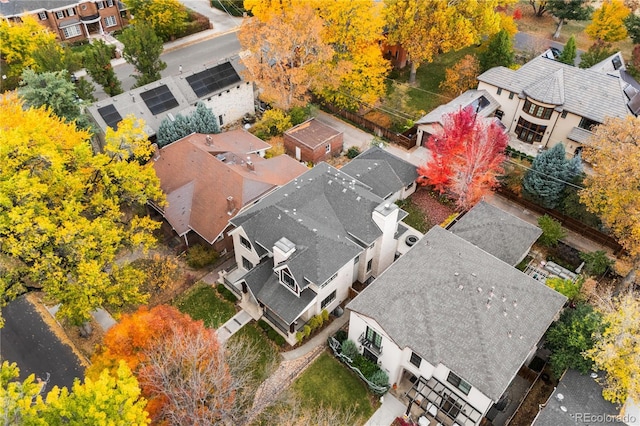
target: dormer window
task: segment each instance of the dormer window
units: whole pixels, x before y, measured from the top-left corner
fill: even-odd
[[[245,238],[242,236],[240,236],[240,242],[242,246],[244,246],[247,250],[251,250],[252,248],[250,241]]]
[[[295,280],[288,269],[285,268],[280,271],[280,281],[293,291],[297,293],[297,289]]]
[[[537,118],[548,119],[551,117],[553,110],[552,108],[548,108],[535,104],[528,100],[526,100],[523,109],[526,113]]]

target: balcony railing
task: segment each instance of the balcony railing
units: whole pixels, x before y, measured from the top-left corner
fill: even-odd
[[[364,332],[363,332],[359,338],[358,341],[366,348],[372,352],[379,357],[382,353],[382,346],[377,346],[374,341],[369,340]]]

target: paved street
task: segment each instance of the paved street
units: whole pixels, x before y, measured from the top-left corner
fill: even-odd
[[[84,378],[84,369],[71,347],[61,342],[43,320],[35,308],[23,295],[4,308],[2,313],[5,320],[5,326],[0,329],[0,357],[3,361],[16,362],[21,371],[20,380],[24,379],[32,373],[44,380],[50,373],[50,380],[46,390],[50,390],[54,386],[65,386],[70,389],[75,377]]]
[[[560,42],[533,36],[529,34],[521,32],[515,34],[513,46],[515,50],[522,51],[541,51],[553,47],[558,48],[561,52],[564,48],[564,44]],[[580,62],[581,55],[585,51],[577,49],[575,63],[576,67]]]

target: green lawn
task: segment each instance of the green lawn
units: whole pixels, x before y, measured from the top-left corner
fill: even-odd
[[[412,202],[410,198],[405,199],[397,201],[396,204],[402,209],[408,213],[408,216],[402,221],[404,222],[418,231],[422,233],[426,233],[432,226],[432,225],[426,217],[424,213]]]
[[[203,320],[206,327],[211,328],[218,328],[236,314],[234,304],[223,299],[212,286],[203,283],[199,283],[183,294],[173,303],[181,312],[189,314],[194,319],[199,320]]]
[[[275,371],[280,360],[279,352],[277,348],[257,326],[253,321],[243,327],[229,339],[231,342],[235,339],[247,339],[253,346],[258,353],[258,357],[255,364],[251,369],[254,379],[257,383],[261,383],[271,374]]]
[[[351,371],[332,356],[325,352],[312,364],[304,372],[293,384],[293,389],[299,398],[304,407],[312,409],[320,405],[327,406],[332,406],[336,409],[344,410],[355,409],[355,417],[364,421],[372,415],[375,410],[370,401],[370,395],[365,384]]]

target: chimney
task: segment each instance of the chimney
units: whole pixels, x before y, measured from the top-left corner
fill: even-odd
[[[206,140],[205,142],[207,146],[211,146],[212,144],[212,139],[210,135],[206,135]]]
[[[255,169],[255,167],[252,161],[248,160],[247,159],[246,164],[248,169],[252,171],[256,170]]]
[[[235,208],[235,204],[233,196],[228,196],[227,199],[227,214],[231,216],[232,215],[234,214],[236,210]]]

